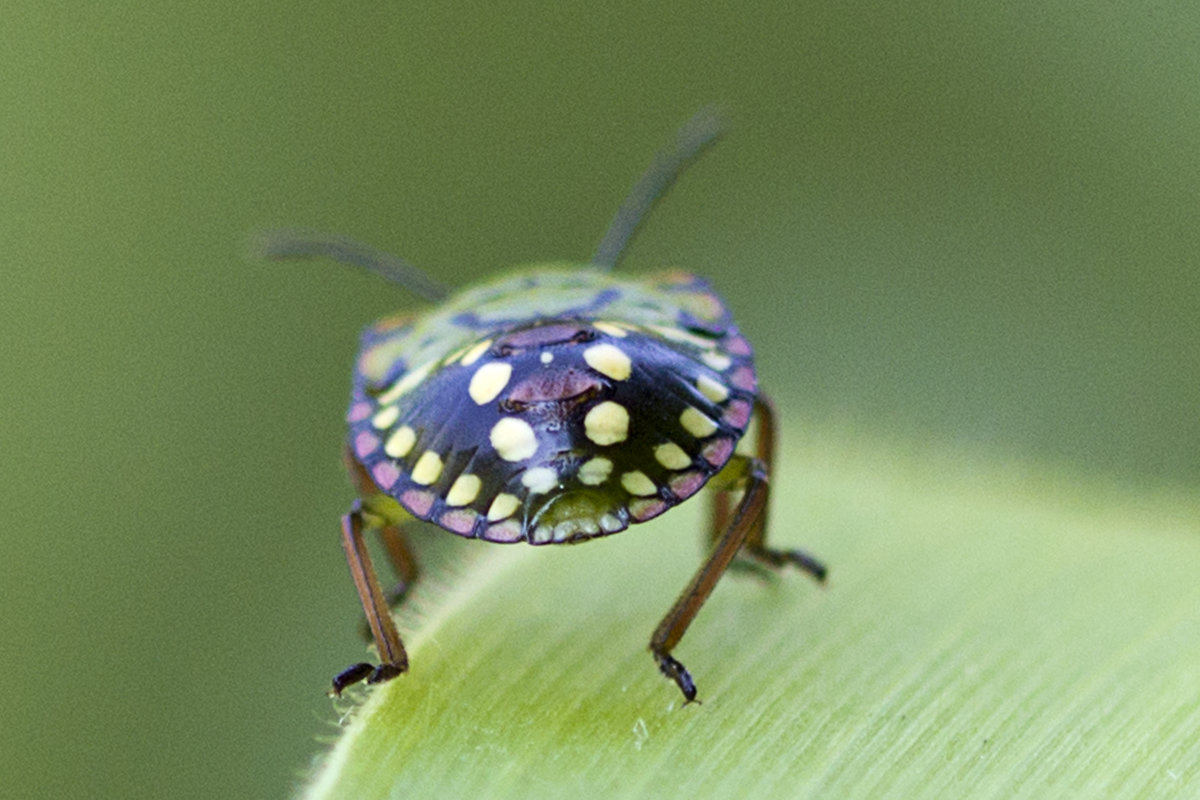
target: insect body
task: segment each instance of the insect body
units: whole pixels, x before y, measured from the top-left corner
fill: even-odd
[[[335,693],[362,678],[376,684],[405,671],[408,660],[363,542],[364,528],[378,528],[403,586],[416,579],[416,565],[400,529],[416,518],[457,534],[494,542],[569,543],[615,533],[660,514],[712,482],[718,492],[712,519],[710,556],[653,634],[650,648],[662,672],[674,680],[689,702],[697,695],[692,677],[670,653],[732,559],[741,552],[774,567],[791,562],[823,580],[825,568],[803,552],[769,550],[764,541],[768,473],[773,452],[774,420],[769,403],[757,389],[752,350],[709,285],[694,275],[675,271],[643,279],[622,279],[609,272],[651,203],[690,158],[717,135],[712,116],[701,113],[682,129],[677,147],[663,155],[630,196],[591,265],[549,265],[519,270],[443,299],[441,290],[422,276],[419,289],[444,301],[425,315],[382,320],[365,331],[355,372],[346,459],[361,500],[343,519],[343,537],[350,566],[382,664],[356,664],[334,678]],[[269,256],[328,255],[385,272],[410,286],[417,282],[408,266],[343,239],[278,237],[267,248]],[[755,412],[760,416],[756,456],[734,453]]]
[[[754,401],[755,377],[748,346],[703,281],[678,272],[653,281],[621,281],[599,270],[540,268],[464,292],[413,325],[372,327],[366,335],[350,413],[352,455],[371,477],[373,485],[400,503],[408,513],[459,534],[492,541],[569,542],[615,532],[654,516],[691,495],[728,460],[749,419]]]

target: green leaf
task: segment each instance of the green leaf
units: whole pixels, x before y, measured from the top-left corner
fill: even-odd
[[[771,534],[776,545],[801,546],[827,560],[832,573],[825,589],[795,571],[766,582],[751,575],[727,574],[675,652],[696,678],[702,703],[683,707],[677,688],[659,675],[645,647],[651,630],[700,562],[703,502],[692,502],[647,525],[579,547],[502,547],[463,542],[453,557],[470,561],[453,583],[426,592],[424,621],[410,639],[411,673],[370,691],[303,792],[306,798],[497,797],[1196,797],[1200,785],[1200,503],[1181,491],[1145,490],[1060,475],[1015,463],[996,465],[964,453],[908,449],[831,432],[793,443],[776,473]]]

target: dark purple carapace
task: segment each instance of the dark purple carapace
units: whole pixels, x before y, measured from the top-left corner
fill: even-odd
[[[756,393],[752,351],[706,282],[678,271],[643,281],[614,279],[609,273],[581,266],[529,270],[455,296],[429,315],[400,325],[388,319],[366,330],[349,413],[351,451],[379,492],[392,497],[410,514],[461,535],[502,542],[568,542],[613,533],[657,515],[693,494],[729,460],[748,424]],[[421,331],[440,331],[441,349],[431,348]]]

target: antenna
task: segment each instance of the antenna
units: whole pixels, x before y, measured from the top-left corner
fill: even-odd
[[[325,257],[341,263],[363,268],[387,279],[432,302],[441,301],[449,295],[450,289],[406,261],[346,237],[316,232],[296,230],[278,230],[261,233],[253,238],[251,249],[256,256],[275,260]]]
[[[634,186],[620,207],[592,258],[592,263],[603,268],[611,268],[616,265],[654,204],[670,187],[688,165],[723,133],[724,124],[714,108],[706,107],[695,114],[680,128],[672,145],[658,153],[651,165]]]

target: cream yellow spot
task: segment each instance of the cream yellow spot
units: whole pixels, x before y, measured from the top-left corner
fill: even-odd
[[[540,354],[539,358],[542,364],[550,364],[553,360],[554,356],[553,353],[547,351]]]
[[[514,495],[505,493],[501,493],[496,496],[490,506],[487,513],[487,518],[489,522],[496,522],[510,517],[520,506],[520,499]]]
[[[432,451],[425,451],[416,463],[412,471],[411,477],[414,483],[427,486],[432,484],[440,477],[443,467],[443,463],[439,455]]]
[[[404,394],[422,382],[427,376],[434,365],[431,362],[404,375],[376,400],[382,405],[393,403]]]
[[[488,349],[492,343],[491,338],[480,342],[467,351],[463,357],[461,362],[463,366],[470,366],[476,362]]]
[[[723,371],[731,365],[732,361],[730,357],[724,354],[716,352],[706,352],[701,355],[701,360],[706,364],[718,372]]]
[[[463,347],[453,352],[442,361],[442,366],[447,366],[459,360],[466,352],[467,348]]]
[[[616,516],[610,513],[605,513],[598,519],[599,527],[606,532],[615,532],[621,530],[624,526],[620,519]]]
[[[672,470],[679,470],[691,466],[692,460],[685,451],[672,441],[658,445],[655,449],[655,459],[663,466]]]
[[[638,496],[649,496],[656,495],[658,491],[657,487],[649,477],[640,471],[636,470],[624,473],[621,477],[621,484],[629,493]]]
[[[591,409],[585,416],[584,423],[586,436],[593,442],[601,446],[617,443],[625,440],[628,434],[629,416],[628,411],[621,405],[612,401],[604,401]]]
[[[621,381],[627,379],[631,373],[631,360],[626,353],[614,345],[607,343],[600,343],[586,349],[583,354],[584,359],[591,368],[602,374],[615,380]]]
[[[715,403],[722,403],[729,397],[729,389],[723,384],[705,375],[701,375],[697,380],[696,384],[698,389],[706,398]]]
[[[710,349],[715,347],[715,341],[701,337],[679,328],[654,325],[649,328],[664,338],[674,341],[688,344],[701,349]]]
[[[447,505],[457,507],[468,505],[477,497],[482,485],[481,479],[476,475],[464,473],[457,478],[450,488],[445,499]]]
[[[533,429],[528,423],[521,419],[514,417],[504,417],[493,426],[490,433],[490,442],[502,459],[513,462],[525,460],[531,457],[537,451],[537,440]]]
[[[399,410],[397,406],[390,405],[383,408],[374,415],[371,420],[372,426],[381,430],[389,427],[395,423],[399,416]]]
[[[707,437],[716,431],[717,425],[712,419],[693,407],[689,407],[680,414],[680,423],[685,430],[697,438]]]
[[[593,327],[609,335],[614,336],[619,338],[623,338],[627,336],[627,331],[623,328],[615,324],[601,321],[593,322]]]
[[[522,476],[521,482],[532,494],[543,494],[549,492],[558,487],[558,474],[553,468],[545,467],[538,467],[527,470]]]
[[[397,429],[387,440],[384,446],[385,453],[392,458],[401,458],[407,455],[411,450],[416,440],[416,436],[414,430],[410,427],[406,425]]]
[[[613,462],[606,458],[598,456],[591,459],[580,466],[578,472],[578,478],[582,484],[592,486],[602,484],[608,479],[613,467]]]
[[[468,388],[469,395],[477,405],[484,405],[495,399],[501,392],[507,384],[512,374],[512,365],[507,362],[496,361],[483,364],[473,375]]]

